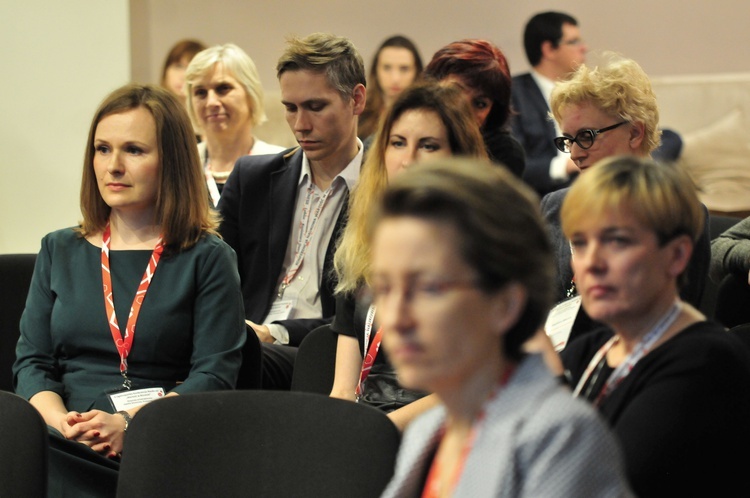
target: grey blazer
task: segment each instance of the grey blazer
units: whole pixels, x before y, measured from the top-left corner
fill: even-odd
[[[617,497],[630,496],[621,464],[621,455],[612,435],[589,405],[572,397],[570,391],[560,385],[548,371],[540,356],[532,355],[523,360],[505,388],[487,406],[485,419],[452,496],[477,498],[486,497]],[[420,496],[426,475],[439,442],[439,435],[446,416],[444,408],[439,407],[426,413],[408,427],[401,445],[394,476],[382,496],[386,498]]]

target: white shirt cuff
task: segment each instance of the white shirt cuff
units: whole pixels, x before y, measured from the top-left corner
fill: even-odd
[[[283,325],[279,324],[265,324],[269,329],[270,334],[275,340],[275,344],[289,344],[289,334],[287,329]]]

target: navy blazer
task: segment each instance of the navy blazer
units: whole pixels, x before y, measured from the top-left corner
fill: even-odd
[[[550,192],[569,185],[571,180],[559,180],[551,178],[549,172],[550,163],[558,152],[553,141],[556,135],[555,126],[548,114],[550,110],[540,89],[530,73],[525,73],[512,78],[512,106],[514,112],[511,117],[511,130],[513,135],[522,145],[526,155],[526,164],[523,179],[530,185],[542,196]]]
[[[246,318],[260,324],[267,315],[274,300],[290,235],[297,195],[298,182],[302,166],[303,151],[297,147],[272,155],[244,156],[238,160],[224,187],[218,206],[222,219],[219,231],[224,239],[236,252],[244,302]],[[297,346],[309,331],[330,321],[335,312],[335,302],[333,291],[336,285],[335,274],[332,270],[333,256],[337,239],[344,225],[348,202],[345,202],[328,245],[320,285],[322,319],[294,319],[276,322],[286,327],[289,333],[290,345]]]

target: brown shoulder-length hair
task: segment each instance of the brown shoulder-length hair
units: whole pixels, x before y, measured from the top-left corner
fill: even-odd
[[[379,121],[385,111],[385,104],[383,96],[383,90],[380,86],[378,79],[377,72],[380,54],[386,48],[402,48],[407,50],[412,54],[416,71],[414,81],[419,79],[423,70],[423,63],[416,45],[409,39],[401,35],[398,35],[387,38],[378,48],[373,58],[368,75],[368,87],[367,98],[365,108],[359,119],[359,124],[358,135],[362,138],[368,137],[375,132]]]
[[[196,138],[185,109],[169,91],[158,86],[150,85],[129,84],[116,90],[106,97],[97,110],[91,123],[84,158],[80,200],[83,219],[78,230],[84,236],[92,235],[103,231],[109,219],[111,208],[102,199],[93,165],[95,151],[94,142],[98,124],[107,116],[139,108],[146,108],[155,120],[160,165],[158,177],[159,186],[155,203],[155,223],[161,226],[166,252],[177,252],[190,248],[206,233],[216,234],[219,219],[217,213],[210,208],[208,193],[197,150]]]
[[[200,52],[207,48],[203,43],[197,40],[186,39],[178,42],[171,48],[164,62],[161,77],[161,86],[166,87],[166,74],[168,69],[171,65],[181,63],[184,58],[189,62]]]
[[[404,113],[414,110],[433,111],[447,131],[451,155],[487,159],[483,140],[474,116],[461,90],[454,85],[442,85],[432,81],[423,81],[414,84],[401,93],[380,123],[362,168],[358,183],[349,199],[349,218],[334,256],[334,267],[339,280],[336,291],[340,293],[353,292],[366,282],[370,255],[366,223],[371,211],[388,185],[388,178],[385,166],[385,154],[390,138],[391,129]]]

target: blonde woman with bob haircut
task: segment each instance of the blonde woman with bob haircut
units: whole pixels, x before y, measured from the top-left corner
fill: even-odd
[[[435,403],[433,398],[420,399],[424,394],[401,389],[395,398],[382,390],[384,377],[391,380],[389,387],[399,389],[393,370],[382,351],[377,352],[380,337],[373,321],[378,318],[365,299],[357,299],[367,293],[370,251],[367,232],[367,220],[389,182],[416,162],[454,155],[478,158],[487,158],[481,134],[461,91],[453,85],[443,85],[433,82],[416,83],[401,93],[385,116],[362,169],[360,180],[350,199],[349,219],[336,252],[334,262],[339,280],[337,288],[336,313],[331,329],[338,334],[338,342],[335,378],[331,396],[360,401],[390,413],[392,420],[402,429],[417,413]],[[372,351],[373,363],[368,371],[374,375],[362,377],[363,359]]]
[[[238,158],[245,155],[273,154],[282,151],[283,147],[266,143],[253,135],[253,129],[267,120],[263,104],[264,93],[256,67],[252,59],[239,46],[230,43],[214,46],[200,52],[192,59],[185,76],[187,92],[187,109],[194,126],[205,140],[198,146],[211,199],[216,207],[224,185]]]
[[[650,157],[660,144],[659,113],[656,97],[647,75],[635,61],[608,52],[604,55],[602,63],[596,66],[580,66],[569,80],[558,83],[552,93],[549,105],[563,135],[555,139],[556,146],[561,152],[569,153],[584,177],[602,159],[617,156]],[[542,212],[549,225],[558,263],[558,301],[576,294],[570,267],[570,249],[560,227],[560,208],[570,188],[564,188],[546,195],[542,200]],[[691,260],[686,278],[690,282],[682,290],[682,298],[696,306],[700,303],[710,261],[710,248],[707,224],[695,247],[695,257]],[[573,337],[591,325],[580,319],[576,327],[586,323],[580,330],[574,330]]]
[[[217,217],[209,206],[192,128],[184,108],[169,91],[156,86],[128,85],[108,95],[94,114],[86,147],[80,199],[83,218],[80,226],[55,231],[43,238],[21,323],[13,370],[15,391],[36,407],[50,428],[50,496],[113,496],[127,427],[145,402],[184,393],[235,388],[245,337],[244,314],[234,252],[216,235]]]
[[[617,497],[628,496],[616,441],[589,405],[571,397],[552,375],[539,355],[524,354],[523,345],[543,323],[554,294],[548,283],[553,271],[551,249],[534,192],[508,171],[484,161],[448,158],[417,166],[392,181],[374,210],[370,227],[372,254],[369,279],[386,350],[404,388],[431,391],[441,404],[409,424],[401,444],[394,476],[382,497]]]
[[[582,336],[561,352],[575,395],[592,403],[613,429],[623,448],[628,478],[637,496],[734,496],[746,487],[744,460],[736,458],[750,445],[750,396],[750,355],[740,341],[679,297],[680,282],[705,223],[705,215],[689,176],[678,168],[635,157],[619,157],[603,161],[574,183],[562,207],[562,227],[572,249],[572,265],[582,304],[590,317],[606,326]]]

